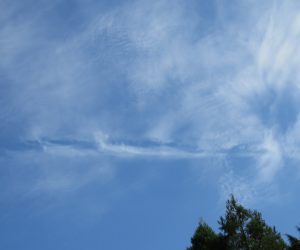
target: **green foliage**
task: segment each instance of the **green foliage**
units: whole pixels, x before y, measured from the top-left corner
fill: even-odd
[[[203,222],[200,222],[198,227],[196,230],[194,235],[191,240],[192,244],[192,246],[186,250],[215,250],[219,249],[220,246],[219,237],[213,230],[213,229]]]
[[[226,204],[226,211],[224,217],[220,217],[219,226],[220,231],[218,234],[213,231],[213,229],[203,222],[200,222],[191,240],[191,246],[186,250],[263,250],[300,250],[300,240],[290,235],[287,235],[290,244],[287,245],[275,228],[268,226],[262,217],[261,213],[254,210],[247,209],[237,202],[232,195]],[[298,229],[300,233],[300,228],[298,228]]]
[[[290,244],[289,249],[290,250],[300,250],[300,238],[298,239],[295,237],[288,234],[287,233],[287,237]],[[300,227],[297,227],[297,229],[299,232],[300,234]]]

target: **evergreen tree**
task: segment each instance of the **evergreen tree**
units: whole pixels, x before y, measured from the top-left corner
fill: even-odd
[[[222,245],[218,235],[214,232],[212,228],[208,226],[205,222],[201,221],[199,224],[198,228],[196,230],[194,235],[191,239],[192,246],[186,250],[216,250],[221,249]]]
[[[196,230],[194,235],[191,240],[192,246],[187,250],[204,250],[208,249],[213,250],[287,250],[285,249],[299,250],[299,240],[293,237],[288,235],[292,248],[288,247],[282,238],[280,234],[276,231],[275,227],[268,226],[259,212],[244,208],[244,207],[237,202],[232,195],[226,204],[226,211],[224,217],[220,217],[219,224],[220,231],[217,235],[206,223],[201,222]]]
[[[300,238],[298,239],[295,237],[288,234],[287,233],[288,240],[290,244],[289,249],[290,250],[300,250]],[[297,229],[299,232],[300,234],[300,227],[297,227]]]

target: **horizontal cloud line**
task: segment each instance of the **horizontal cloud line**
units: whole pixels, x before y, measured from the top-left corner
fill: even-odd
[[[61,154],[84,155],[95,154],[104,154],[119,157],[150,157],[169,158],[192,159],[212,157],[224,157],[228,155],[240,157],[254,157],[265,152],[257,146],[253,145],[237,145],[237,146],[225,149],[220,148],[210,149],[200,149],[174,144],[168,144],[149,141],[143,141],[138,143],[130,142],[125,143],[120,141],[114,142],[100,136],[97,136],[95,140],[77,140],[55,139],[44,138],[37,140],[31,140],[16,142],[14,147],[9,147],[2,144],[2,152],[11,152],[36,151]]]

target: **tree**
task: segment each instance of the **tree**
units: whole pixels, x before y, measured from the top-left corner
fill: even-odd
[[[220,231],[218,235],[208,225],[203,222],[200,223],[194,235],[191,240],[192,246],[187,250],[204,250],[208,249],[212,250],[216,249],[221,250],[284,250],[289,249],[279,233],[276,231],[275,227],[268,226],[263,219],[260,213],[254,210],[247,209],[240,205],[232,195],[227,202],[225,216],[220,218],[218,222]],[[295,238],[289,238],[297,245],[300,242]],[[295,249],[300,250],[297,248],[292,248]]]
[[[205,222],[201,221],[198,226],[198,227],[195,232],[193,237],[191,239],[192,246],[186,250],[216,250],[220,249],[221,243],[221,242],[218,235],[214,232],[212,228],[208,226]]]
[[[289,249],[290,250],[300,250],[300,238],[298,239],[295,237],[291,235],[287,234],[287,237],[290,244]],[[298,232],[300,233],[300,227],[297,227]]]

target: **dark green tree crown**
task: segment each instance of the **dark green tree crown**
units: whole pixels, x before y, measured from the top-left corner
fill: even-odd
[[[232,194],[230,198],[226,203],[226,209],[224,217],[222,215],[218,221],[220,233],[215,233],[213,229],[203,221],[200,222],[191,240],[191,246],[187,250],[265,250],[300,250],[300,240],[290,235],[287,235],[290,245],[287,245],[275,228],[268,226],[259,211],[247,209],[237,202]],[[298,227],[298,231],[300,232],[300,228]]]

